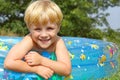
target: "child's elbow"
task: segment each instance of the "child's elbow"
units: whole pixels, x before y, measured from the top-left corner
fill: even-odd
[[[65,72],[64,76],[69,76],[71,73],[71,68],[67,68]]]
[[[4,68],[6,69],[10,69],[12,65],[11,66],[11,62],[7,61],[5,61],[4,64]]]
[[[69,76],[71,72],[69,71],[67,72],[65,72],[64,76]]]

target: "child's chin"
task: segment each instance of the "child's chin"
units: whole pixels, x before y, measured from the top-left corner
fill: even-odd
[[[46,49],[50,46],[45,45],[42,45],[41,47],[42,49]]]

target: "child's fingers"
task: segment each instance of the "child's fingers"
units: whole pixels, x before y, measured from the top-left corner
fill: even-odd
[[[33,65],[33,64],[32,60],[26,60],[26,63],[29,65]]]
[[[45,80],[49,80],[47,79],[50,78],[45,75],[42,75],[43,78],[45,78]]]
[[[53,72],[50,72],[48,75],[49,79],[53,74]]]
[[[25,56],[25,58],[24,56],[25,60],[30,60],[31,59],[30,56]]]
[[[31,51],[27,54],[32,54],[37,53],[35,51]]]
[[[26,59],[27,64],[28,63],[33,61],[30,59]]]
[[[34,63],[30,61],[31,62],[27,62],[27,64],[31,66],[35,64]]]
[[[53,75],[54,72],[51,70],[50,69],[48,74],[46,74],[46,77],[49,78]]]
[[[26,60],[24,61],[28,63],[32,62],[32,60],[29,56],[25,56],[24,60]]]
[[[24,58],[30,58],[32,56],[28,55],[25,55]]]

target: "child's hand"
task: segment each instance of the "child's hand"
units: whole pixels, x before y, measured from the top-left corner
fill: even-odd
[[[28,64],[29,65],[33,66],[38,65],[39,65],[41,61],[41,57],[43,57],[38,53],[34,51],[30,51],[25,57],[25,60]]]
[[[35,73],[36,73],[42,77],[46,79],[45,80],[49,78],[53,75],[54,71],[47,67],[41,66],[35,66],[36,70],[35,68]]]

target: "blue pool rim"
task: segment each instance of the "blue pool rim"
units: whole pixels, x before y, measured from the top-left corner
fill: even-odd
[[[69,80],[85,80],[93,78],[93,79],[97,79],[105,77],[109,77],[110,76],[114,73],[117,72],[118,68],[118,63],[117,59],[118,55],[118,48],[116,44],[111,42],[108,42],[101,40],[87,38],[75,37],[62,37],[71,56],[72,68],[72,72],[70,76],[69,75]],[[0,42],[3,42],[3,44],[1,45],[3,48],[4,49],[5,46],[8,46],[9,49],[8,50],[4,50],[0,49],[0,78],[4,78],[2,73],[6,71],[7,71],[8,73],[15,74],[16,77],[18,74],[13,71],[5,70],[3,67],[4,60],[8,52],[13,45],[21,41],[23,37],[14,37],[4,36],[0,36]],[[106,56],[107,59],[101,64],[99,60],[103,59],[101,58],[102,55]],[[81,57],[81,54],[85,54],[82,56],[85,56],[85,59],[82,60],[80,57]],[[26,75],[32,76],[37,74],[32,74],[27,73],[29,74],[25,74]],[[22,74],[23,74],[25,73],[21,73],[20,72],[19,77],[20,78]],[[112,49],[112,56],[111,58],[111,54],[110,49]],[[66,80],[68,78],[67,76]],[[10,49],[9,47],[10,45]],[[25,75],[24,77],[26,77]],[[17,79],[19,80],[21,79]]]

